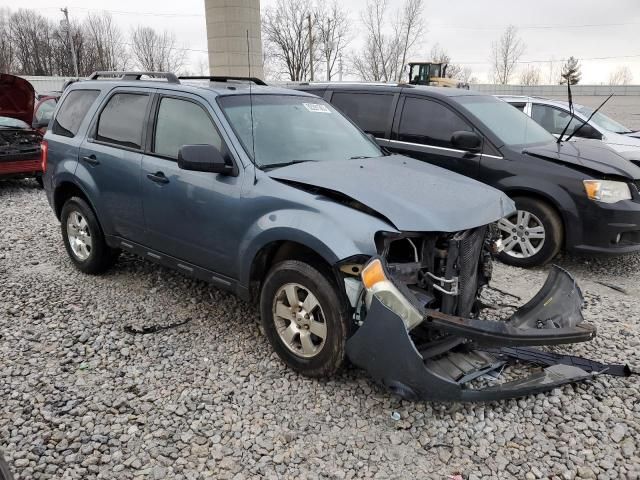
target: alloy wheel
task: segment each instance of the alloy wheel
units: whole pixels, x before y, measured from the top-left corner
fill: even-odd
[[[79,261],[83,261],[89,258],[92,250],[92,240],[91,235],[87,221],[83,214],[78,211],[74,210],[69,215],[67,219],[67,233],[69,244],[73,253]]]
[[[327,325],[322,308],[316,296],[305,287],[296,283],[288,283],[279,288],[275,296],[273,304],[273,317],[277,332],[284,345],[293,353],[304,358],[311,358],[318,354],[324,346],[327,338]]]
[[[498,222],[504,249],[504,253],[515,258],[528,258],[532,257],[541,251],[545,242],[546,234],[544,226],[542,222],[537,216],[530,212],[522,210],[518,210],[515,214],[509,217],[505,217]]]

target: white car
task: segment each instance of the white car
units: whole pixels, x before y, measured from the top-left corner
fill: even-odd
[[[640,165],[640,131],[633,131],[607,116],[599,110],[589,122],[578,131],[576,137],[600,140],[634,163]],[[517,96],[509,96],[499,95],[497,97],[519,109],[557,137],[562,133],[570,117],[569,106],[568,102],[555,100],[539,97]],[[590,117],[595,109],[574,103],[575,116],[566,132],[567,137],[582,123]]]

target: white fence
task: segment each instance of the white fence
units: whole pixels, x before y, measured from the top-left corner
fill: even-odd
[[[44,76],[43,76],[21,76],[32,84],[34,88],[37,93],[41,93],[61,90],[65,82],[73,77]]]
[[[476,84],[478,85],[471,85],[469,89],[491,95],[521,95],[551,97],[567,95],[567,89],[566,85],[547,85],[533,86]],[[616,96],[640,96],[640,85],[616,86],[594,85],[576,85],[571,87],[573,96],[609,96],[612,92]]]
[[[560,85],[550,85],[532,86],[510,85],[477,84],[471,85],[470,89],[486,94],[548,96],[546,97],[561,96],[566,96],[567,92],[566,86]],[[578,96],[607,96],[613,92],[616,96],[640,96],[640,85],[618,86],[590,85],[576,85],[571,87],[573,95]],[[43,92],[61,90],[64,83],[72,77],[65,77],[29,76],[24,76],[24,78],[30,81],[37,92]]]

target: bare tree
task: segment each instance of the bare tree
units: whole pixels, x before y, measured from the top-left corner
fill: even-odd
[[[401,10],[400,20],[396,25],[395,31],[401,57],[401,61],[395,67],[397,80],[401,81],[404,68],[406,64],[408,55],[414,47],[424,36],[426,29],[422,14],[423,8],[423,0],[406,0]]]
[[[491,55],[490,59],[492,67],[494,82],[498,84],[508,84],[514,73],[517,63],[522,56],[525,50],[525,45],[519,37],[515,26],[509,25],[498,41],[493,42],[491,48]]]
[[[533,65],[527,65],[521,70],[520,75],[520,81],[521,85],[530,86],[539,85],[541,77],[540,70],[537,66]]]
[[[10,34],[13,47],[16,72],[27,75],[51,75],[57,72],[54,66],[55,27],[45,17],[38,13],[30,10],[21,9],[10,15]]]
[[[122,40],[122,34],[120,30],[114,22],[112,16],[107,12],[100,14],[88,14],[83,24],[87,45],[87,57],[85,67],[87,71],[104,70],[125,70],[131,61],[130,56]]]
[[[618,67],[610,73],[609,78],[609,85],[627,85],[631,84],[633,80],[633,76],[631,70],[628,66],[624,65]]]
[[[7,8],[0,8],[0,32],[5,32],[0,37],[0,73],[9,73],[13,71],[14,67],[14,51],[10,27],[10,10]]]
[[[152,71],[167,71],[174,72],[180,70],[186,62],[186,51],[178,46],[174,34],[166,31],[160,33],[150,27],[139,26],[133,30],[131,40],[131,50],[134,59],[143,70]]]
[[[351,26],[347,12],[340,7],[336,1],[327,9],[322,2],[319,2],[315,14],[316,35],[319,49],[325,64],[324,67],[327,81],[331,81],[335,73],[338,59],[348,45],[351,39]]]
[[[310,50],[308,16],[311,15],[311,4],[309,0],[278,0],[276,5],[266,10],[262,19],[262,27],[265,40],[265,48],[273,64],[292,81],[300,81],[307,80],[310,72]],[[313,52],[314,60],[318,57],[318,52]]]
[[[468,83],[472,75],[472,71],[470,67],[464,67],[463,65],[452,63],[451,58],[447,50],[442,47],[437,42],[432,48],[430,54],[430,60],[436,63],[442,63],[447,64],[446,77],[458,80],[464,83]]]
[[[365,9],[361,15],[365,30],[365,45],[359,54],[354,57],[353,62],[354,69],[364,80],[375,81],[388,81],[401,80],[405,64],[414,47],[418,44],[425,31],[425,25],[422,16],[423,0],[406,0],[400,11],[389,14],[386,0],[368,0]],[[398,18],[390,25],[386,24],[388,18]]]

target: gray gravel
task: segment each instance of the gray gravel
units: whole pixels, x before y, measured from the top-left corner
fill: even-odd
[[[20,479],[361,478],[446,478],[458,472],[465,478],[640,479],[640,393],[638,377],[627,379],[604,377],[530,398],[486,404],[438,404],[401,402],[370,382],[362,372],[351,368],[329,381],[308,380],[284,368],[258,330],[256,310],[227,293],[126,255],[110,273],[100,277],[83,276],[73,268],[64,250],[57,223],[42,192],[30,181],[0,182],[0,377],[0,448]],[[559,262],[577,275],[587,298],[585,316],[600,328],[597,340],[565,350],[610,361],[627,362],[640,369],[639,281],[640,255],[614,260],[563,258]],[[544,280],[545,270],[525,271],[498,265],[495,285],[527,299]],[[127,333],[126,328],[188,321],[182,326],[147,335]]]

